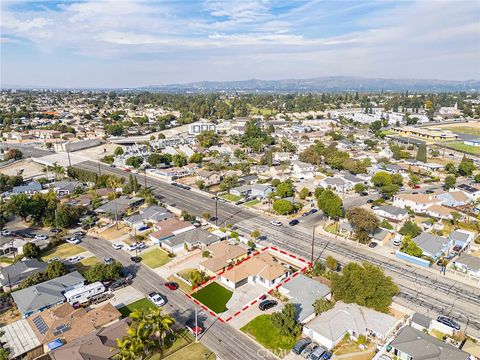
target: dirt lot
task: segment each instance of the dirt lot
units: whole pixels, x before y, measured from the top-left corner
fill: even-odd
[[[23,168],[22,176],[27,179],[32,177],[41,175],[45,175],[42,170],[43,170],[44,166],[34,162],[29,159],[25,159],[14,163],[5,167],[1,168],[1,173],[11,176],[17,175]]]

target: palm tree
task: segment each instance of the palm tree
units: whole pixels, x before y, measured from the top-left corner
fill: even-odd
[[[110,176],[107,181],[107,185],[113,189],[114,191],[114,201],[115,213],[115,217],[116,229],[119,230],[118,220],[117,201],[116,190],[119,185],[119,182],[116,177]]]
[[[174,318],[167,314],[163,314],[161,309],[158,308],[151,311],[146,315],[146,319],[148,326],[149,330],[151,331],[151,335],[153,335],[157,338],[158,344],[160,347],[164,345],[164,340],[167,333],[171,332],[171,327],[175,322]]]
[[[65,174],[65,170],[63,166],[60,165],[56,162],[55,162],[51,165],[53,166],[47,166],[47,169],[51,171],[55,174],[55,180],[58,180],[58,176],[62,176]]]

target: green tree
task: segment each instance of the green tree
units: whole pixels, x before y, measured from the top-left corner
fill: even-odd
[[[23,156],[23,154],[21,150],[13,148],[14,149],[10,149],[5,153],[4,158],[5,161],[12,160],[20,160]]]
[[[315,311],[316,315],[319,315],[333,308],[334,307],[334,303],[326,299],[321,298],[323,299],[318,299],[312,304]]]
[[[452,163],[447,163],[445,166],[445,171],[450,174],[455,175],[457,174],[457,170],[454,164]]]
[[[169,165],[172,161],[172,157],[170,154],[166,154],[154,153],[148,156],[147,161],[151,166],[156,167],[161,164],[164,164]]]
[[[251,233],[251,238],[254,240],[258,239],[261,235],[260,231],[257,229],[255,230]]]
[[[361,306],[365,306],[381,312],[388,312],[392,299],[399,291],[397,285],[392,281],[391,277],[386,276],[382,269],[366,262],[362,264],[352,263],[347,264],[343,269],[341,274],[333,273],[331,280],[331,288],[336,300],[340,300],[349,303],[355,303]]]
[[[63,263],[57,260],[55,260],[48,264],[46,269],[45,272],[46,279],[53,279],[65,275],[69,273],[69,270],[67,266]]]
[[[282,198],[291,197],[294,195],[294,186],[292,181],[290,180],[286,180],[278,185],[276,188],[276,195]]]
[[[366,186],[362,183],[358,183],[354,185],[354,191],[357,193],[361,193],[365,191],[366,190]]]
[[[123,155],[124,153],[124,151],[122,147],[120,146],[119,146],[115,148],[114,153],[115,156]]]
[[[290,201],[283,199],[278,199],[273,202],[272,208],[273,206],[274,211],[281,215],[285,215],[293,213],[295,211],[295,207]]]
[[[140,168],[140,167],[143,163],[143,157],[139,156],[132,156],[127,159],[125,163],[127,166],[131,166],[135,168],[136,169]]]
[[[301,325],[297,322],[296,317],[297,311],[295,305],[291,303],[287,303],[284,307],[281,312],[275,312],[271,315],[271,319],[272,325],[280,330],[280,334],[287,337],[296,338],[300,334],[301,330]]]
[[[368,243],[370,239],[370,234],[377,230],[379,226],[379,221],[376,215],[372,211],[359,207],[348,209],[346,215],[348,220],[355,232],[355,235],[358,241],[362,243]]]
[[[322,275],[325,271],[325,266],[320,260],[316,260],[313,265],[311,270],[313,275],[318,276]]]
[[[209,278],[205,273],[197,270],[190,272],[190,281],[192,285],[192,288],[195,287],[199,286],[208,280]]]
[[[338,263],[336,259],[329,255],[326,259],[325,262],[326,267],[330,270],[335,271],[336,271],[338,267]]]
[[[303,187],[299,193],[299,198],[303,200],[307,198],[310,193],[309,189],[305,187],[304,188]]]
[[[27,242],[23,247],[23,255],[28,258],[38,258],[40,255],[41,251],[39,247],[34,243],[30,242]]]
[[[416,257],[421,257],[423,253],[422,249],[410,238],[408,236],[404,239],[401,250],[405,253]]]
[[[122,264],[116,261],[112,262],[114,263],[109,264],[105,264],[101,263],[91,266],[84,274],[85,279],[90,283],[98,281],[114,280],[120,278],[121,274]]]
[[[328,217],[335,218],[342,217],[344,213],[343,210],[343,203],[340,197],[333,192],[329,189],[323,191],[319,197],[317,202],[318,206]]]
[[[63,203],[64,204],[58,204],[56,213],[55,224],[57,227],[65,229],[66,228],[70,228],[77,225],[82,213],[81,209],[78,207]]]
[[[221,191],[226,191],[230,192],[231,189],[238,186],[239,184],[238,177],[235,175],[231,175],[233,176],[227,176],[222,179],[219,185]]]
[[[412,173],[411,175],[410,173],[409,180],[409,184],[412,186],[418,185],[420,182],[420,177]]]
[[[456,184],[456,177],[453,175],[448,175],[445,177],[444,184],[444,188],[447,190],[453,188],[455,188]]]
[[[214,131],[212,130],[207,130],[209,131],[204,131],[197,135],[196,139],[199,145],[204,148],[210,148],[211,146],[218,145],[220,140],[220,136]]]
[[[180,167],[187,165],[188,161],[187,157],[183,155],[178,154],[174,154],[172,158],[172,162],[173,166]]]
[[[422,230],[421,229],[415,222],[409,220],[404,223],[404,224],[399,231],[400,234],[405,236],[409,236],[410,238],[414,238],[420,234]]]
[[[470,159],[465,156],[464,156],[458,167],[458,173],[459,175],[467,177],[467,176],[471,176],[474,170],[475,172],[476,168],[476,167],[472,159]]]
[[[416,160],[421,162],[426,163],[427,161],[427,149],[426,144],[420,144],[418,148],[416,156]]]
[[[196,163],[198,164],[202,162],[203,160],[203,154],[199,153],[194,153],[191,157],[190,155],[189,162],[192,163]]]

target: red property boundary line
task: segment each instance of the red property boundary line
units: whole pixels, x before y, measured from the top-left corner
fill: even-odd
[[[201,303],[191,295],[184,292],[185,296],[196,305],[200,307],[213,317],[218,319],[221,323],[227,323],[244,312],[267,296],[271,294],[282,286],[287,283],[293,278],[297,277],[301,273],[303,273],[312,266],[312,263],[300,257],[286,251],[273,246],[268,246],[263,248],[259,251],[255,251],[244,259],[231,266],[226,269],[219,272],[208,280],[199,285],[192,288],[192,291],[198,290],[213,282],[224,273],[260,254],[268,250],[273,250],[296,261],[304,263],[305,266],[290,275],[277,285],[251,301],[245,305],[242,309],[225,319],[221,318],[222,314],[218,314],[213,311]]]

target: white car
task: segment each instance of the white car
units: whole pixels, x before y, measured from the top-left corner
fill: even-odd
[[[119,243],[113,243],[112,246],[114,249],[118,250],[123,248],[123,245]]]
[[[72,264],[78,263],[81,259],[81,257],[79,256],[73,256],[75,257],[71,257],[66,260],[68,262]]]
[[[53,262],[54,261],[60,261],[62,260],[58,257],[55,257],[50,259],[46,262],[49,264]]]
[[[72,244],[79,244],[81,242],[78,238],[72,237],[67,239],[66,238],[66,242]]]
[[[126,249],[128,250],[126,251],[134,251],[137,247],[137,246],[135,243],[133,244],[128,245]]]
[[[35,235],[35,239],[38,240],[47,240],[49,237],[47,235],[39,234],[40,235]]]
[[[165,300],[160,294],[156,292],[153,292],[148,295],[148,296],[151,301],[156,305],[160,307],[161,306],[165,305],[166,301]]]
[[[140,243],[137,243],[136,247],[139,249],[143,249],[146,248],[146,244],[142,242],[138,242]]]
[[[11,236],[12,232],[11,234],[11,231],[7,230],[3,230],[1,233],[2,236]]]
[[[281,226],[283,225],[282,222],[276,220],[272,220],[270,223],[274,226]]]

